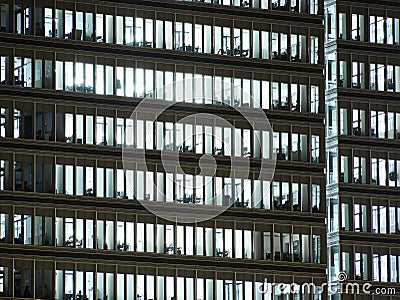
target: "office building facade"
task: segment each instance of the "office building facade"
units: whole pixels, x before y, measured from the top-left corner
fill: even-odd
[[[54,299],[219,299],[327,299],[327,291],[296,289],[291,293],[286,290],[291,283],[310,283],[319,288],[326,280],[326,251],[325,106],[323,2],[315,0],[284,0],[125,1],[83,1],[1,0],[0,72],[0,298],[5,299],[17,298]],[[149,212],[137,200],[179,202],[183,205],[206,206],[214,202],[218,206],[223,199],[229,199],[233,206],[215,218],[192,224],[171,222]],[[132,111],[145,98],[180,103],[154,122],[145,114],[131,118]],[[264,111],[273,127],[273,134],[258,131],[235,115],[234,107]],[[187,114],[212,113],[233,124],[235,133],[215,123],[201,124],[181,121]],[[122,160],[122,147],[146,151],[146,168],[138,164],[126,168]],[[198,174],[198,161],[202,154],[212,155],[219,167],[211,179]],[[248,176],[230,171],[225,162],[230,156],[249,159],[252,167]],[[178,152],[183,169],[165,171],[160,158],[160,152]],[[272,180],[257,177],[260,161],[276,159],[275,173]],[[267,283],[285,283],[286,292],[282,292]],[[156,189],[148,182],[157,182]]]
[[[400,208],[398,202],[400,164],[398,146],[400,123],[398,102],[400,89],[400,66],[399,55],[400,29],[399,24],[400,12],[397,1],[385,1],[377,3],[365,1],[325,1],[326,89],[327,121],[328,184],[327,188],[328,216],[328,260],[329,282],[337,282],[339,272],[345,273],[348,281],[362,285],[367,282],[376,287],[385,289],[394,288],[399,292],[399,265],[400,261],[398,240]],[[331,295],[330,299],[389,299],[389,296],[363,294],[361,295]]]

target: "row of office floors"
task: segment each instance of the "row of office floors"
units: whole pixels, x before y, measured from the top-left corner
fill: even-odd
[[[241,13],[241,9],[230,7],[232,14],[215,19],[209,15],[205,18],[197,12],[193,13],[193,7],[181,2],[180,11],[166,9],[165,4],[151,7],[146,7],[138,3],[127,6],[123,9],[104,3],[89,3],[57,1],[53,3],[41,3],[32,1],[21,3],[6,0],[1,2],[0,30],[4,32],[30,36],[122,45],[138,47],[166,49],[189,52],[214,54],[239,57],[271,59],[318,64],[319,50],[323,42],[317,37],[321,35],[321,28],[317,29],[307,25],[297,26],[283,26],[278,22],[261,18],[252,18]],[[320,17],[301,14],[316,21]],[[249,14],[259,14],[260,10],[251,10]],[[280,13],[265,11],[261,13],[275,15]],[[242,20],[235,18],[235,14],[240,14]]]
[[[43,203],[44,197],[21,193],[20,200],[6,201],[7,195],[2,196],[1,231],[4,236],[0,245],[1,250],[0,286],[3,297],[79,299],[78,295],[82,294],[82,299],[179,299],[274,299],[280,295],[279,289],[269,286],[264,282],[308,283],[311,278],[316,290],[302,292],[300,286],[296,292],[296,299],[323,299],[318,289],[325,280],[324,242],[325,230],[322,215],[313,218],[315,226],[311,227],[307,216],[273,216],[255,212],[242,213],[243,208],[228,211],[218,218],[198,224],[174,224],[157,217],[146,211],[138,202],[126,201],[106,205],[104,200],[91,198],[80,201],[69,198],[59,199],[58,204]],[[19,201],[32,203],[30,208]],[[302,219],[305,226],[297,226]]]
[[[293,281],[294,277],[286,275],[270,275],[241,272],[211,269],[196,269],[161,267],[153,262],[131,264],[117,260],[109,261],[103,261],[97,258],[97,264],[59,260],[48,261],[39,259],[31,259],[24,254],[24,258],[3,258],[2,262],[5,267],[1,267],[2,280],[7,284],[13,283],[14,289],[15,298],[61,299],[276,299],[281,298],[281,292],[266,283],[267,276],[270,281]],[[308,288],[303,292],[300,286],[293,292],[294,299],[323,299],[319,292],[323,281],[325,280],[323,276],[318,278],[311,278],[318,292],[308,292]],[[295,274],[296,282],[310,282],[310,277]],[[154,258],[146,258],[140,257],[140,261],[154,261]],[[30,291],[31,286],[35,294]]]

